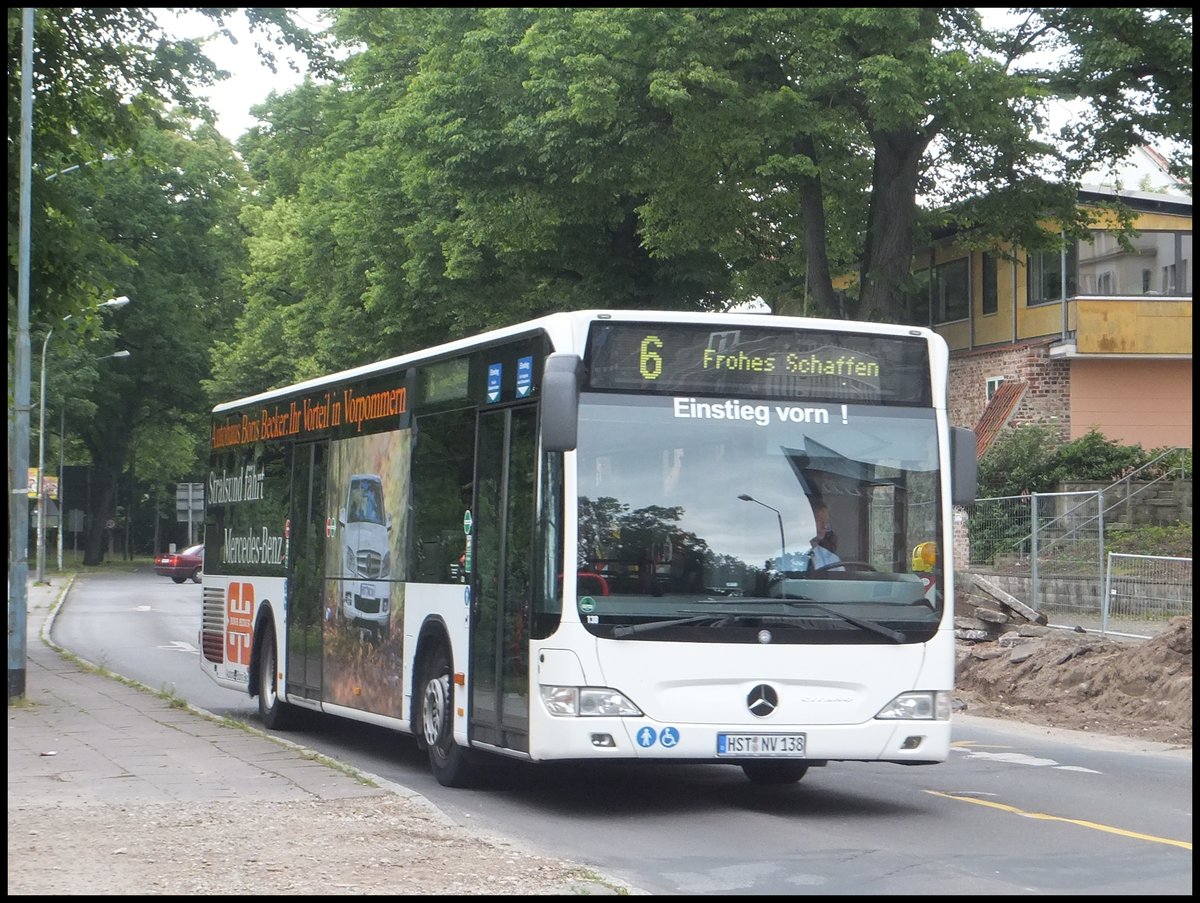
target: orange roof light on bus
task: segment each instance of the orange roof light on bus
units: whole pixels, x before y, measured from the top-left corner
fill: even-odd
[[[911,567],[914,572],[928,572],[933,570],[937,563],[937,543],[932,541],[927,541],[919,544],[914,548],[912,554]]]

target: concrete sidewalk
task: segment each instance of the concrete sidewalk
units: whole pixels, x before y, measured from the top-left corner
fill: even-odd
[[[417,794],[373,776],[359,778],[323,763],[304,748],[226,724],[205,712],[173,702],[149,690],[105,674],[49,645],[50,628],[58,606],[69,589],[69,579],[49,585],[28,586],[26,702],[8,708],[8,808],[98,802],[134,803],[232,799],[288,800],[326,800],[394,793],[424,800]]]
[[[615,894],[620,884],[580,865],[519,850],[507,839],[486,837],[456,823],[415,791],[329,760],[308,749],[167,698],[149,688],[94,668],[49,643],[54,615],[70,588],[70,579],[55,579],[54,585],[28,586],[26,698],[8,706],[8,893],[14,894],[385,894]]]

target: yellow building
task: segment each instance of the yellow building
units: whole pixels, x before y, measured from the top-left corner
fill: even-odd
[[[1055,424],[1065,440],[1077,439],[1093,428],[1114,441],[1151,448],[1192,445],[1192,226],[1190,197],[1121,191],[1118,197],[1137,214],[1130,246],[1123,246],[1112,231],[1110,216],[1098,208],[1090,241],[1078,241],[1063,252],[969,252],[956,248],[952,236],[917,254],[913,263],[923,307],[927,297],[929,324],[947,339],[951,349],[951,419],[954,424],[978,429],[982,452],[1003,424]],[[1113,189],[1082,190],[1079,200],[1086,207],[1118,196]]]

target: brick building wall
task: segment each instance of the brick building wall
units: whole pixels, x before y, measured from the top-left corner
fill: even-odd
[[[1028,384],[1025,394],[1009,422],[1013,427],[1035,423],[1056,427],[1064,440],[1070,439],[1070,361],[1063,359],[1051,359],[1048,352],[1056,337],[997,347],[951,353],[949,370],[949,420],[954,425],[974,429],[987,404],[986,388],[988,379],[999,377],[1024,381]]]

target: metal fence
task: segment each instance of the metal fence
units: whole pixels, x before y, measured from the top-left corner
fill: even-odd
[[[995,566],[1022,565],[1033,568],[1040,567],[1057,573],[1101,573],[1103,526],[1103,493],[1098,491],[1036,493],[1020,496],[977,499],[968,509],[969,563]]]
[[[1181,615],[1192,616],[1192,558],[1140,555],[1109,552],[1107,562],[1101,633],[1113,631],[1118,627],[1135,636],[1153,634],[1164,622]]]
[[[1109,553],[1104,549],[1105,501],[1103,490],[1082,492],[1036,493],[1020,496],[977,499],[956,522],[956,554],[970,572],[981,575],[1031,608],[1047,614],[1051,625],[1139,636],[1153,635],[1175,615],[1191,613],[1191,559]]]

